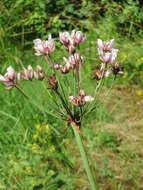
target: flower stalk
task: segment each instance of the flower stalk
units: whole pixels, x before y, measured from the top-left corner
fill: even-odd
[[[82,158],[85,169],[90,183],[91,189],[92,190],[97,190],[95,183],[95,181],[90,168],[88,160],[84,147],[80,134],[78,128],[75,123],[71,123],[72,128],[74,133],[77,144]]]

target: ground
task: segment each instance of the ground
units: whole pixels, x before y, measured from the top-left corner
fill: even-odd
[[[105,101],[108,108],[109,113],[112,117],[112,122],[103,123],[99,122],[91,126],[92,132],[89,130],[85,130],[84,134],[89,143],[87,144],[85,139],[86,148],[87,152],[91,155],[90,158],[97,183],[100,190],[143,190],[143,126],[143,99],[142,95],[138,93],[138,89],[133,86],[132,88],[124,87],[116,87],[112,90],[110,95]],[[81,160],[76,161],[76,167],[78,171],[76,174],[78,176],[83,175],[80,177],[81,183],[77,182],[80,189],[91,189],[87,185],[86,175],[83,176],[84,172],[83,168],[81,165]],[[75,157],[79,159],[79,154]]]

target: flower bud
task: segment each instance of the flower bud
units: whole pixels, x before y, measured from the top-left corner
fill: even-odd
[[[7,68],[7,73],[3,76],[4,75],[0,75],[0,82],[3,82],[7,87],[9,89],[13,88],[16,84],[17,85],[20,79],[20,74],[19,73],[17,74],[14,69],[10,66],[10,67]]]
[[[116,64],[112,64],[111,67],[111,72],[115,75],[120,74],[118,75],[123,75],[124,74],[122,66],[121,68],[117,62]]]
[[[29,81],[27,80],[32,80],[34,76],[34,71],[31,65],[28,65],[27,69],[23,68],[25,69],[21,72],[21,75],[23,79]]]
[[[58,80],[56,79],[56,75],[54,74],[48,77],[48,86],[50,89],[57,90],[58,86]]]
[[[16,73],[12,67],[11,66],[7,68],[7,73],[5,75],[6,78],[12,81],[15,80],[16,76]]]
[[[37,65],[36,68],[36,72],[34,72],[34,75],[37,80],[43,80],[44,78],[44,73],[42,67],[39,65]]]
[[[102,79],[102,75],[103,75],[100,69],[99,70],[98,68],[94,70],[93,74],[92,79],[101,80]]]
[[[83,57],[79,55],[81,54],[78,53],[76,53],[74,54],[69,57],[69,61],[71,65],[73,65],[82,64],[83,62]]]
[[[60,32],[59,34],[60,42],[66,46],[68,45],[70,40],[68,39],[70,39],[70,35],[69,32]]]
[[[104,42],[100,39],[97,40],[98,47],[99,49],[103,51],[103,50],[106,51],[112,51],[114,44],[114,39],[109,40],[111,41]]]
[[[75,43],[79,45],[79,44],[85,40],[85,38],[82,33],[83,32],[79,31],[75,32],[75,30],[73,30],[71,36],[74,42]]]
[[[63,74],[65,74],[69,72],[71,68],[72,68],[70,63],[67,58],[64,57],[63,60],[64,58],[65,64],[64,66],[59,64],[54,65],[54,68],[58,70]]]

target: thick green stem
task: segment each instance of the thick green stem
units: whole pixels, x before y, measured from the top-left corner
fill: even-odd
[[[89,166],[88,159],[85,151],[84,146],[82,142],[82,140],[80,136],[79,131],[75,124],[74,123],[70,124],[72,125],[72,129],[73,129],[77,144],[80,151],[81,156],[83,161],[84,166],[89,180],[91,188],[91,190],[97,190],[96,185],[95,187],[95,182],[93,176],[91,172],[91,170]]]

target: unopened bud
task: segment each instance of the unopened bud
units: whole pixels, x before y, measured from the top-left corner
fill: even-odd
[[[21,73],[22,78],[25,80],[32,80],[34,76],[34,71],[31,65],[28,65],[27,69],[24,68],[24,69]]]
[[[56,76],[54,73],[53,75],[48,77],[48,86],[50,89],[57,90],[58,86],[58,79],[57,81]]]
[[[37,65],[36,68],[36,72],[34,72],[34,75],[37,80],[43,80],[44,78],[44,73],[42,67],[39,65]]]
[[[15,70],[14,70],[11,66],[7,68],[7,73],[3,76],[4,75],[0,75],[0,82],[4,83],[5,86],[9,89],[10,89],[17,85],[20,79],[20,74],[19,73],[17,74]]]
[[[71,35],[74,42],[75,43],[79,45],[79,44],[85,40],[85,38],[81,31],[77,31],[76,33],[74,29],[72,32],[72,35]]]

